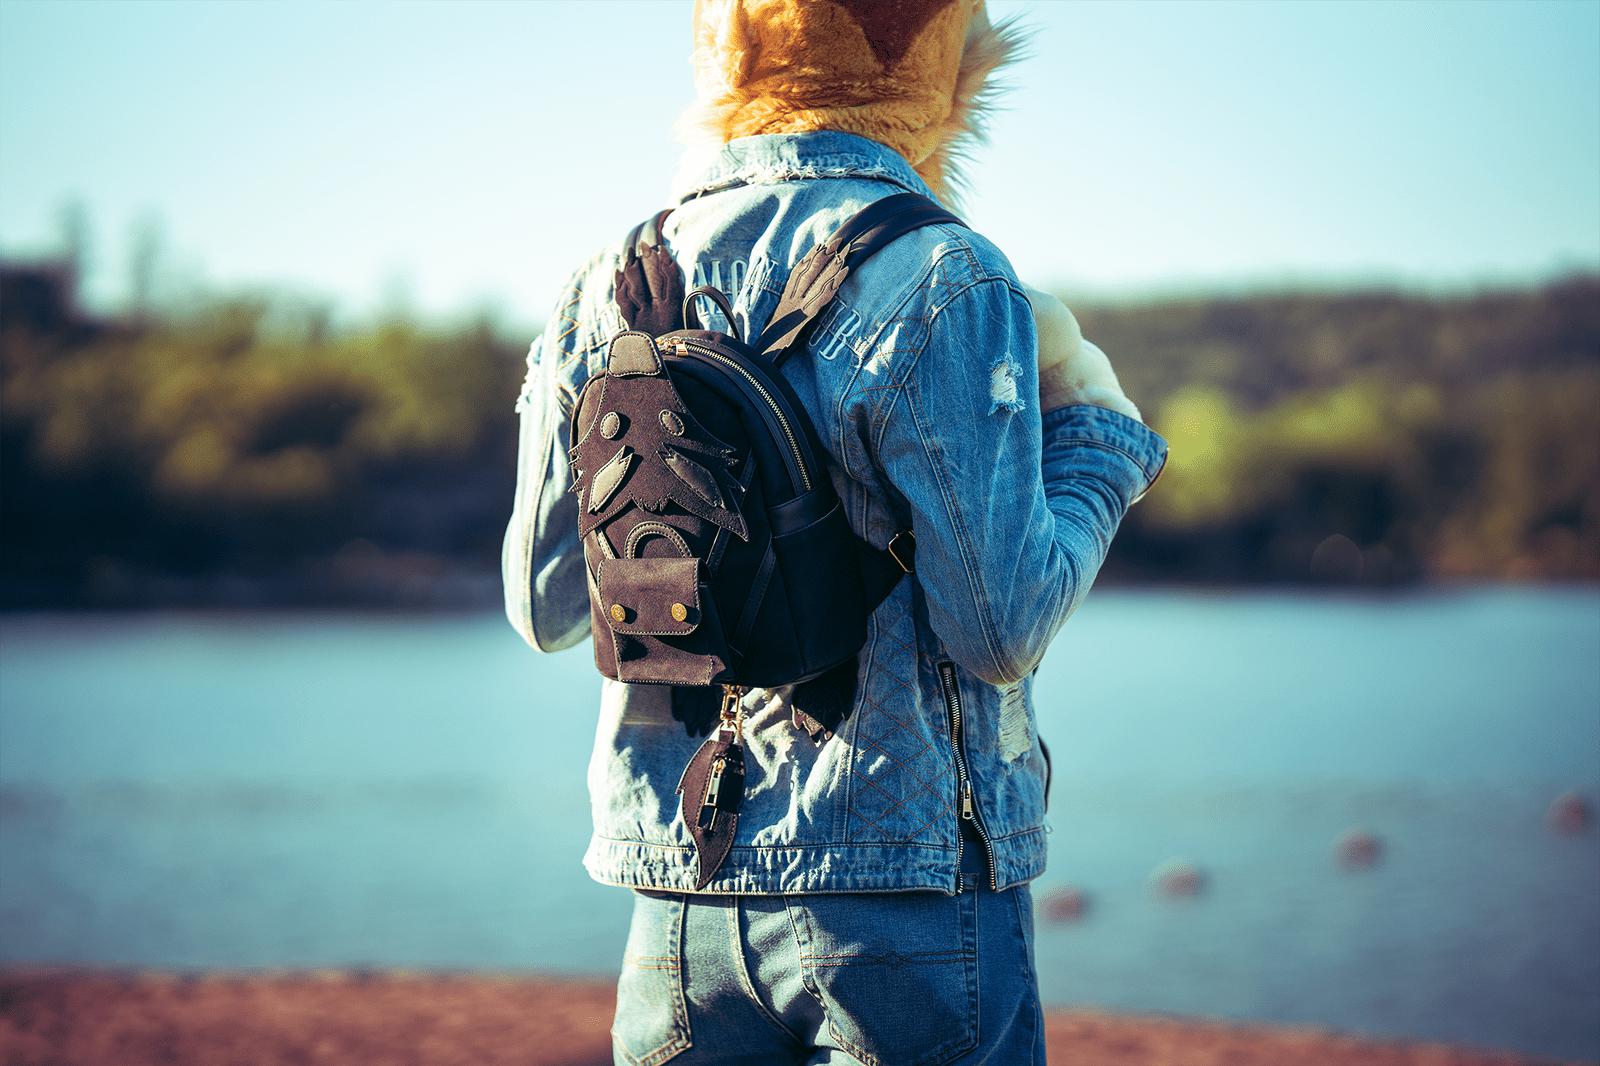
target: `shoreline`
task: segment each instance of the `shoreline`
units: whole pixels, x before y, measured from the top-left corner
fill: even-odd
[[[253,1066],[399,1064],[422,1066],[604,1066],[612,1061],[608,1032],[614,1007],[613,982],[522,974],[391,970],[175,971],[37,967],[0,970],[0,1063],[49,1062],[58,1066],[198,1066],[226,1062]],[[1424,1042],[1363,1038],[1321,1029],[1054,1008],[1046,1012],[1049,1061],[1056,1066],[1553,1066],[1558,1060]]]
[[[245,579],[227,576],[143,585],[111,595],[55,587],[20,589],[0,581],[0,618],[205,616],[210,617],[436,617],[489,615],[503,610],[503,593],[499,575],[470,571],[449,580],[372,585],[310,584],[279,578]],[[1331,602],[1374,602],[1457,597],[1508,591],[1589,595],[1600,591],[1600,579],[1530,576],[1438,576],[1387,584],[1119,576],[1108,575],[1096,580],[1095,591],[1115,595],[1182,595],[1202,597],[1246,596],[1320,599]]]

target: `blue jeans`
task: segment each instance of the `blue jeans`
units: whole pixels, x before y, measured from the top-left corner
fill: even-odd
[[[796,1066],[818,1064],[881,1066],[1044,1066],[1045,1042],[1034,968],[1032,895],[1027,883],[996,893],[975,870],[956,897],[933,891],[738,896],[637,890],[618,994],[613,1037],[615,1064],[627,1066]]]

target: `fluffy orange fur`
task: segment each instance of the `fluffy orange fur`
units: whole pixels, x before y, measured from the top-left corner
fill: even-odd
[[[828,129],[859,134],[891,147],[906,158],[942,199],[953,201],[964,182],[959,169],[967,149],[982,139],[998,91],[991,75],[1020,55],[1024,35],[1013,20],[991,25],[981,0],[696,0],[693,59],[698,99],[679,126],[690,139],[709,137],[719,142],[750,135]]]

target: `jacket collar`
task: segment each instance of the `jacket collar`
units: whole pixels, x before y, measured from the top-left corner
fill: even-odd
[[[936,200],[932,190],[903,156],[885,145],[859,135],[829,130],[760,135],[737,138],[719,145],[689,150],[672,185],[674,199],[680,203],[711,192],[742,185],[755,185],[816,178],[864,178],[882,180]]]

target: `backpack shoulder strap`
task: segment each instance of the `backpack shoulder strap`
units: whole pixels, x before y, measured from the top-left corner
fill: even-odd
[[[794,268],[768,326],[753,346],[777,367],[804,344],[805,336],[853,270],[897,238],[916,229],[938,223],[965,224],[959,217],[926,197],[912,192],[888,196],[868,205],[845,222],[826,241],[811,250]],[[885,549],[878,549],[863,541],[857,542],[869,611],[875,609],[906,574],[914,573],[915,536],[909,529],[897,533]]]
[[[617,272],[614,285],[616,306],[627,329],[645,332],[655,336],[682,327],[682,308],[684,297],[684,278],[680,268],[662,244],[661,228],[672,209],[668,208],[635,226],[624,241],[621,266]]]
[[[867,205],[839,227],[828,240],[816,246],[796,265],[766,329],[753,346],[779,366],[795,348],[802,346],[806,332],[827,306],[852,271],[895,239],[915,229],[938,223],[964,224],[961,219],[943,207],[922,195],[908,192],[889,196]]]

